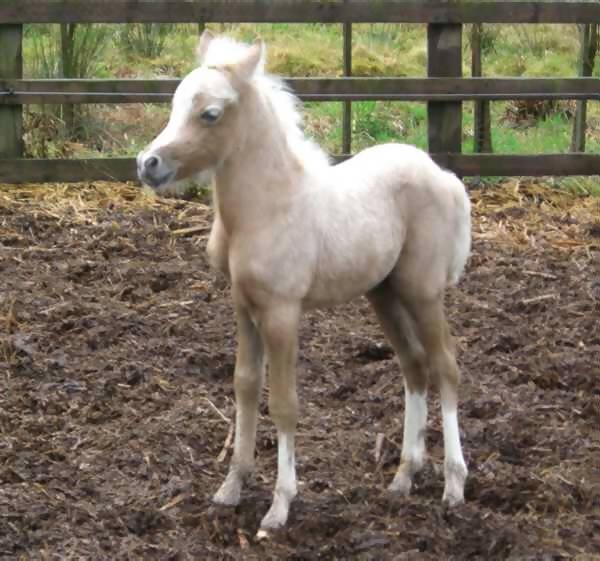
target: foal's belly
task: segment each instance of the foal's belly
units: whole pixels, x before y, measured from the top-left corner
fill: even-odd
[[[321,233],[316,235],[317,258],[311,285],[305,297],[305,307],[318,307],[341,303],[365,294],[384,280],[396,265],[404,242],[405,226],[393,197],[387,192],[380,190],[373,193],[366,189],[353,190],[349,188],[336,190],[329,199],[324,196],[321,205],[316,211],[319,215],[316,230]],[[322,213],[324,208],[334,209],[327,214]]]
[[[334,257],[329,260],[325,259],[320,262],[311,286],[303,301],[303,307],[306,309],[331,306],[345,302],[363,295],[381,283],[389,274],[397,263],[401,247],[399,243],[367,253],[344,260],[338,260]]]

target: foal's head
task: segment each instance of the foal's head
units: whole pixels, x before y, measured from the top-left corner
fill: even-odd
[[[197,52],[201,65],[183,79],[174,95],[171,114],[167,126],[149,146],[137,156],[138,177],[145,183],[160,191],[166,190],[176,182],[197,176],[206,180],[215,168],[226,159],[238,142],[240,107],[240,97],[253,74],[262,63],[263,49],[261,43],[249,47],[221,38],[215,38],[207,30],[200,39]]]

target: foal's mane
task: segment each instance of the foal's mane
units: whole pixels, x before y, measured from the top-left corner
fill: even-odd
[[[312,168],[330,165],[329,158],[325,153],[315,142],[306,138],[302,128],[301,102],[280,77],[265,73],[266,49],[263,43],[261,59],[250,81],[255,87],[268,101],[285,135],[289,148],[305,166]],[[243,59],[250,46],[244,43],[238,42],[227,37],[215,37],[210,43],[202,59],[203,64],[209,66],[230,66]]]

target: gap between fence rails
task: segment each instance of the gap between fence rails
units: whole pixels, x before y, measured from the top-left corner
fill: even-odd
[[[354,101],[369,100],[417,100],[421,101],[438,100],[467,101],[477,99],[500,100],[523,99],[581,99],[600,100],[600,93],[533,93],[528,92],[520,94],[515,93],[507,94],[454,94],[450,93],[428,94],[406,94],[402,93],[396,94],[391,93],[385,94],[331,94],[323,93],[295,94],[299,98],[310,101],[325,100],[337,101],[350,100]],[[143,98],[156,98],[168,101],[173,97],[174,93],[112,92],[92,92],[36,91],[32,90],[28,91],[0,90],[0,97],[24,96],[58,97],[64,98],[79,97],[104,97]],[[98,102],[87,102],[91,104]]]

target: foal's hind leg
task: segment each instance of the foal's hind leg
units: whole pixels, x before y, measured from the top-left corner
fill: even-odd
[[[425,455],[425,439],[427,416],[427,374],[425,357],[423,349],[416,337],[412,320],[397,294],[390,285],[385,282],[367,295],[375,311],[383,330],[398,356],[404,377],[405,397],[405,412],[401,460],[396,474],[388,489],[406,495],[410,493],[413,477],[423,466]]]
[[[430,374],[435,385],[439,386],[441,398],[445,460],[444,464],[445,482],[443,500],[451,505],[464,501],[464,486],[467,474],[467,470],[461,447],[457,412],[458,400],[458,388],[460,380],[460,372],[456,361],[454,347],[443,309],[443,294],[436,299],[416,299],[406,300],[406,305],[415,323],[418,335],[426,353]]]

